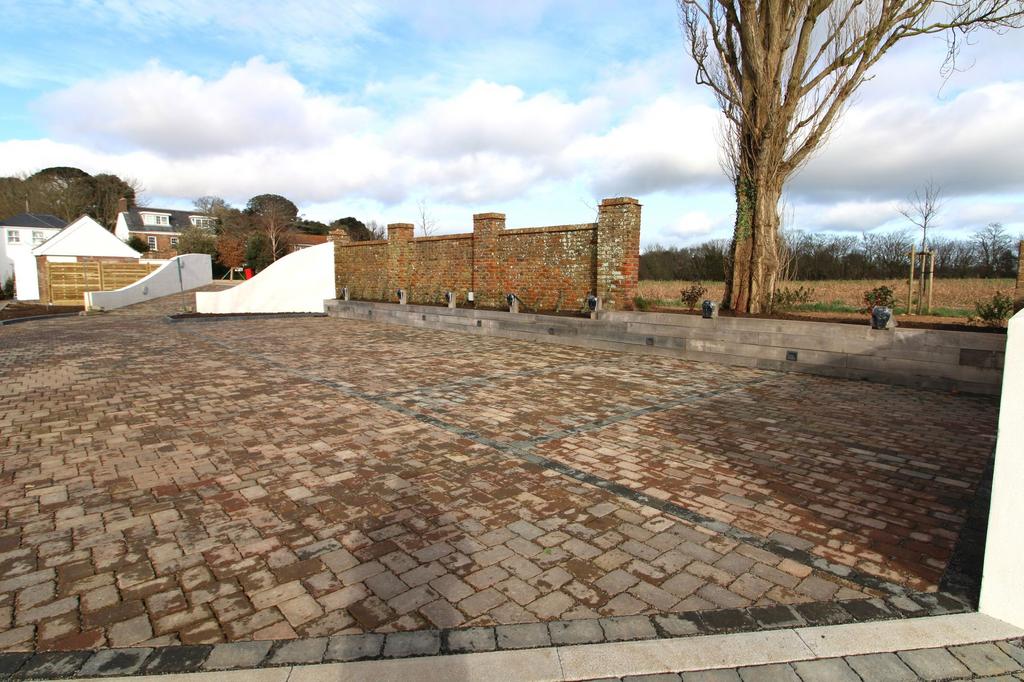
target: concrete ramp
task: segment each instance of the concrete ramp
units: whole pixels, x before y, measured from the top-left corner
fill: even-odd
[[[221,292],[201,292],[196,294],[196,308],[199,313],[219,314],[240,313],[325,312],[324,301],[335,298],[334,263],[334,243],[329,242],[296,251],[276,261],[253,278],[229,290]]]
[[[212,268],[211,257],[206,254],[183,254],[172,259],[156,270],[135,282],[119,289],[108,291],[84,292],[84,304],[86,310],[112,310],[204,286],[212,282]]]

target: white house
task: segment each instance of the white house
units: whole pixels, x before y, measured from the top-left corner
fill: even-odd
[[[38,259],[43,258],[46,262],[59,263],[72,263],[91,259],[110,260],[140,261],[141,254],[130,247],[89,216],[82,216],[48,239],[31,250],[31,274],[23,278],[19,272],[16,281],[16,297],[21,300],[39,300]]]
[[[132,236],[136,236],[149,246],[147,257],[168,258],[177,255],[178,239],[183,231],[191,227],[198,227],[213,231],[216,219],[208,215],[192,211],[187,211],[146,207],[127,207],[126,199],[120,199],[114,234],[126,243]]]
[[[22,213],[0,221],[0,286],[10,277],[15,277],[18,298],[37,299],[39,295],[35,260],[32,250],[57,234],[66,226],[66,222],[50,214]],[[22,291],[27,295],[22,297]]]

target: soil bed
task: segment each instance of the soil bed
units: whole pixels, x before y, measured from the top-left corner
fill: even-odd
[[[30,317],[66,313],[79,312],[83,310],[84,306],[50,306],[43,304],[13,302],[0,310],[0,320],[14,319],[26,317]]]
[[[741,314],[729,310],[719,312],[720,317],[746,317],[762,319],[772,319],[836,323],[869,326],[869,316],[853,313],[829,312],[793,312],[766,314]],[[1006,334],[1006,328],[968,324],[964,322],[963,318],[917,315],[910,317],[897,315],[897,326],[912,329],[925,329]],[[650,312],[692,315],[702,315],[699,310],[691,311],[674,307],[655,307],[650,308]]]

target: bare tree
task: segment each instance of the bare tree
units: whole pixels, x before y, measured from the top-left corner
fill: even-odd
[[[899,211],[905,218],[921,230],[921,251],[927,250],[928,241],[927,236],[929,228],[934,227],[937,216],[944,203],[942,195],[942,187],[931,178],[920,188],[915,190],[906,203],[900,206]]]
[[[736,192],[736,216],[724,305],[740,311],[759,312],[769,306],[778,274],[779,202],[785,182],[820,148],[857,89],[871,77],[870,70],[900,40],[921,35],[946,34],[948,50],[944,68],[948,74],[966,37],[977,28],[1004,29],[1024,24],[1024,0],[698,0],[677,0],[683,32],[696,66],[696,82],[712,90],[724,115],[723,162]]]
[[[420,199],[417,203],[419,218],[417,226],[421,236],[430,236],[436,231],[436,221],[429,210],[425,199]]]
[[[369,234],[369,239],[374,240],[383,240],[387,239],[387,231],[386,227],[375,220],[370,219],[365,224]]]

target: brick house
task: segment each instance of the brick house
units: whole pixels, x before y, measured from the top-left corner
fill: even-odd
[[[329,240],[327,235],[308,234],[297,230],[293,230],[288,233],[289,252],[293,252],[298,250],[325,243]]]
[[[127,207],[126,199],[121,199],[114,234],[123,241],[127,242],[133,235],[149,245],[149,249],[144,256],[148,258],[171,258],[178,255],[178,240],[182,232],[191,227],[199,227],[213,231],[216,219],[211,216],[195,211],[146,207]]]

